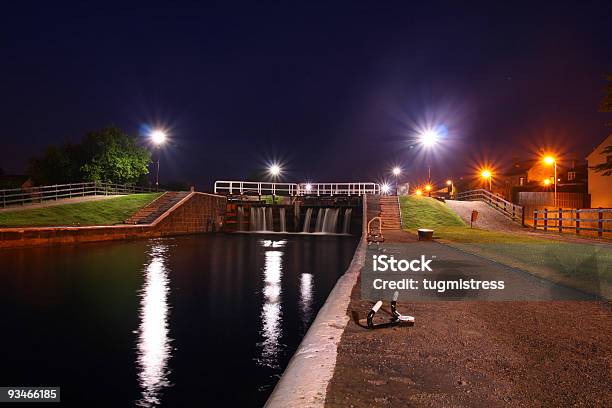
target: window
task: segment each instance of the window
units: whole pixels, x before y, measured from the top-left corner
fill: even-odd
[[[567,176],[568,181],[570,181],[575,180],[576,176],[576,172],[570,171],[572,172],[568,172]]]

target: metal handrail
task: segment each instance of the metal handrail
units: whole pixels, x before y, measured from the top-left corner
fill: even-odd
[[[221,193],[247,195],[250,193],[254,193],[258,195],[277,195],[300,196],[312,195],[315,196],[354,195],[359,196],[366,194],[380,194],[380,184],[371,182],[339,183],[283,183],[251,181],[233,181],[217,180],[214,185],[214,193]]]
[[[518,221],[524,224],[524,214],[523,207],[506,200],[484,189],[479,189],[475,190],[471,190],[463,192],[457,194],[457,200],[464,201],[481,201],[486,203],[506,216],[514,221]]]
[[[129,194],[150,192],[154,191],[154,189],[127,184],[121,184],[101,182],[84,182],[82,183],[58,184],[23,188],[7,189],[0,190],[0,199],[3,207],[20,204],[23,205],[37,203],[41,203],[48,200],[54,200],[92,195]]]

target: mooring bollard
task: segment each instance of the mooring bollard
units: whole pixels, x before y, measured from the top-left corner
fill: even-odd
[[[433,240],[433,236],[434,230],[430,229],[418,229],[418,240],[421,241],[431,241]]]
[[[360,325],[366,324],[368,329],[375,329],[389,327],[398,325],[405,326],[413,326],[415,321],[415,317],[400,314],[397,310],[397,300],[399,296],[399,292],[395,290],[391,303],[391,316],[389,321],[376,324],[373,320],[375,315],[380,309],[383,303],[382,300],[377,301],[369,312],[365,321],[360,320]]]

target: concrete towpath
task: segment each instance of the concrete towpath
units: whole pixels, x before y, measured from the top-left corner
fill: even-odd
[[[537,406],[612,406],[610,359],[612,352],[612,310],[608,302],[592,300],[555,301],[490,301],[490,296],[462,296],[463,301],[449,301],[434,294],[429,300],[399,302],[398,308],[402,313],[416,316],[416,326],[368,330],[359,325],[354,316],[364,317],[373,304],[371,299],[362,299],[362,288],[359,284],[354,287],[348,312],[351,318],[341,338],[334,374],[327,390],[325,405],[329,407],[360,407],[383,406],[395,407],[474,406],[506,407]],[[568,289],[530,276],[524,272],[436,243],[419,244],[411,234],[390,236],[379,250],[408,259],[424,251],[437,255],[440,274],[491,279],[505,279],[518,294],[552,299],[551,294],[567,294]],[[579,293],[577,299],[588,299]],[[388,308],[388,300],[383,307]]]

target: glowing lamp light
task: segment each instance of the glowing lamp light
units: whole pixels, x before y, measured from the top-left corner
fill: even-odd
[[[487,179],[491,177],[492,175],[491,171],[486,169],[482,171],[481,174],[482,177]]]
[[[431,147],[435,145],[438,141],[439,139],[439,133],[432,129],[428,129],[421,133],[419,137],[420,143],[426,147]]]
[[[423,195],[422,194],[422,190],[421,189],[417,189],[416,191],[416,195],[419,196]]]
[[[432,186],[429,184],[428,183],[425,187],[425,190],[429,192],[430,191],[432,190]]]
[[[549,180],[548,178],[544,180],[543,183],[545,186],[549,186],[551,183],[550,178]]]
[[[544,163],[548,164],[549,165],[553,165],[556,161],[554,157],[550,156],[547,156],[543,158]]]
[[[166,141],[167,137],[167,133],[162,130],[157,129],[159,130],[155,130],[150,133],[151,140],[152,140],[154,144],[159,145],[163,144]]]
[[[390,191],[390,187],[389,184],[385,183],[386,184],[382,184],[381,189],[382,192],[386,194],[387,193]]]
[[[306,184],[305,188],[307,192],[310,192],[312,189],[312,184],[308,183],[309,184]]]
[[[401,173],[401,168],[399,167],[394,167],[392,170],[393,175],[395,176],[399,176]]]
[[[274,164],[270,166],[268,170],[270,174],[270,175],[275,176],[275,177],[280,175],[281,171],[281,167],[278,164]]]
[[[447,180],[446,183],[447,186],[451,186],[452,185],[452,181],[451,180]]]

